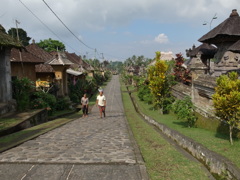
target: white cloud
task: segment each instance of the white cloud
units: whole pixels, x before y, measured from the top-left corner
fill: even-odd
[[[179,0],[181,1],[171,0],[166,1],[164,0],[123,0],[119,1],[115,0],[60,0],[56,2],[55,1],[45,0],[49,5],[62,20],[75,31],[88,30],[102,31],[107,27],[105,26],[119,27],[127,25],[136,19],[154,20],[154,21],[163,23],[168,22],[174,23],[179,22],[183,22],[196,24],[200,24],[205,20],[209,20],[216,12],[219,18],[226,18],[226,14],[230,14],[231,10],[238,7],[238,0],[228,0],[228,3],[224,0],[200,0],[196,1],[188,0]],[[18,1],[14,0],[2,0],[0,11],[1,12],[0,17],[1,22],[6,26],[13,26],[12,19],[16,18],[34,31],[38,30],[42,26],[40,22],[32,16],[30,12]],[[57,29],[62,28],[62,26],[57,19],[42,1],[22,0],[22,2],[38,16],[42,20],[49,26]]]
[[[189,25],[197,27],[191,32],[194,34],[201,32],[202,23],[206,21],[210,22],[212,17],[216,12],[218,18],[214,20],[212,26],[219,24],[229,16],[232,10],[239,7],[238,11],[240,13],[239,0],[206,0],[153,0],[100,0],[59,0],[57,1],[45,0],[54,11],[71,30],[82,40],[88,45],[101,49],[105,43],[106,36],[102,36],[101,32],[118,32],[114,39],[110,41],[121,41],[123,43],[124,38],[128,38],[128,41],[138,41],[139,47],[134,46],[134,50],[138,50],[142,53],[146,52],[146,47],[157,48],[170,45],[168,37],[171,37],[171,42],[176,40],[171,31],[176,31],[176,36],[180,36],[184,32],[172,28],[169,33],[165,28],[174,24],[182,25],[190,29]],[[14,18],[21,22],[20,27],[27,31],[28,35],[38,41],[41,39],[46,39],[50,37],[54,39],[59,39],[45,27],[17,0],[1,0],[0,13],[0,22],[7,30],[12,27],[15,27]],[[34,13],[52,30],[67,43],[71,46],[75,47],[83,52],[90,50],[78,42],[63,26],[59,21],[41,0],[20,0]],[[157,29],[151,29],[150,24],[159,24],[164,28],[159,31],[168,33],[168,36],[161,34],[154,38]],[[190,33],[188,38],[184,38],[182,43],[193,44],[193,42],[186,41],[197,41],[198,36],[195,40],[190,39]],[[124,51],[116,50],[116,53],[124,54]],[[106,49],[111,52],[112,47]],[[150,22],[147,26],[145,22]],[[180,45],[177,50],[182,48]],[[149,36],[145,37],[147,33]]]
[[[162,33],[160,34],[156,37],[155,37],[154,41],[161,44],[168,43],[169,42],[168,37],[164,34]]]
[[[148,40],[144,40],[140,41],[140,44],[148,45],[153,44],[157,44],[155,43],[161,44],[165,44],[169,42],[169,40],[167,36],[163,33],[160,34],[153,39],[149,40],[148,38]],[[136,43],[138,43],[137,41]]]

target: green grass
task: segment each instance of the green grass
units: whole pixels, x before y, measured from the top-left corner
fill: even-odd
[[[12,115],[11,115],[8,117],[0,118],[0,131],[2,131],[10,128],[13,127],[22,122],[25,121],[26,117],[28,118],[29,117],[32,115],[33,115],[38,112],[42,110],[36,109],[38,110],[34,109],[36,110],[29,110],[28,112],[24,112]]]
[[[22,120],[14,118],[1,118],[0,121],[0,131],[7,129],[21,122]]]
[[[15,126],[20,123],[26,120],[26,115],[20,115],[21,113],[16,117],[0,118],[0,131],[2,131]],[[53,119],[59,116],[69,113],[73,113],[76,111],[72,110],[64,110],[62,111],[55,111],[53,115],[49,116],[49,118]],[[34,115],[34,112],[40,111],[40,109],[36,110],[33,110],[29,112],[33,115]],[[31,116],[29,113],[28,116]],[[21,117],[18,117],[19,116]]]
[[[0,152],[1,152],[8,149],[18,145],[26,141],[34,138],[51,130],[61,126],[67,123],[76,119],[77,118],[81,117],[82,113],[80,111],[79,113],[75,113],[67,117],[63,118],[61,118],[51,121],[23,130],[6,136],[0,138]]]
[[[127,93],[122,93],[123,100],[125,112],[129,123],[144,159],[148,174],[152,180],[168,179],[176,179],[180,180],[191,179],[196,179],[200,180],[209,179],[201,167],[202,165],[198,163],[192,161],[185,157],[164,139],[163,139],[159,133],[155,131],[153,127],[148,124],[136,113],[129,96]],[[126,91],[125,87],[122,86],[122,92]]]
[[[239,167],[240,167],[240,158],[239,154],[240,148],[240,141],[235,139],[234,144],[235,145],[230,145],[229,139],[228,135],[221,134],[218,132],[204,129],[200,128],[187,128],[185,122],[177,119],[176,115],[172,114],[162,115],[157,111],[153,111],[151,110],[152,106],[145,103],[137,98],[137,94],[133,93],[134,98],[138,104],[141,111],[148,116],[163,124],[164,124],[170,128],[174,129],[183,134],[189,137],[205,146],[205,147],[222,155],[229,159],[235,164]]]
[[[77,112],[75,110],[71,110],[67,109],[67,110],[56,111],[55,110],[53,114],[49,116],[49,118],[54,119],[60,116],[62,116],[66,114],[73,113]]]

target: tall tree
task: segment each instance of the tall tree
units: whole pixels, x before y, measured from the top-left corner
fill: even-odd
[[[32,40],[30,39],[32,38],[27,36],[27,32],[21,28],[18,28],[18,33],[20,42],[25,46],[29,45],[29,41]],[[16,28],[12,28],[8,30],[8,34],[13,37],[13,38],[17,40],[17,30]]]
[[[214,105],[216,111],[216,115],[227,122],[229,126],[229,129],[230,143],[233,144],[232,136],[233,128],[238,125],[238,124],[240,120],[240,79],[238,79],[238,75],[236,72],[232,72],[227,75],[224,75],[220,76],[217,80],[217,86],[215,89],[216,93],[212,96]]]
[[[176,55],[175,62],[175,66],[173,70],[174,71],[175,79],[176,81],[181,82],[185,84],[190,84],[192,80],[191,81],[190,71],[191,70],[189,70],[183,65],[184,63],[184,59],[181,53],[177,54]]]
[[[54,40],[50,38],[48,39],[42,40],[41,39],[39,43],[37,43],[39,47],[40,47],[49,52],[56,51],[65,51],[65,45],[61,42],[57,40]]]
[[[163,113],[164,109],[164,100],[166,96],[167,96],[169,92],[169,88],[167,85],[166,77],[166,73],[168,69],[168,67],[165,61],[160,60],[161,54],[160,52],[156,52],[156,58],[155,56],[156,61],[155,65],[149,67],[148,71],[148,75],[149,85],[151,92],[154,98],[154,102],[156,107],[161,108],[161,113]]]

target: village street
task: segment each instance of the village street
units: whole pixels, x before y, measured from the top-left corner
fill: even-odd
[[[105,118],[99,118],[98,107],[94,106],[88,118],[80,118],[59,128],[58,128],[14,148],[0,154],[0,180],[16,180],[37,179],[41,180],[46,179],[56,180],[63,179],[77,179],[92,180],[99,179],[107,180],[124,179],[133,180],[146,179],[145,168],[142,160],[135,145],[133,138],[129,129],[125,118],[121,96],[119,78],[115,75],[104,90],[107,101],[107,109]]]

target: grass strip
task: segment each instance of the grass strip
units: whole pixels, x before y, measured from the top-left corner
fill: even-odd
[[[33,109],[35,110],[30,110],[26,112],[17,113],[13,114],[8,117],[6,117],[0,118],[0,131],[3,131],[10,128],[15,126],[24,121],[28,118],[29,118],[39,112],[43,110],[40,109]]]
[[[66,110],[56,111],[51,115],[47,117],[50,119],[55,119],[59,117],[64,116],[75,113],[76,111],[77,110],[66,109]]]
[[[206,172],[202,169],[202,165],[196,162],[190,160],[184,156],[179,152],[168,142],[151,126],[142,119],[135,110],[128,94],[123,92],[122,95],[126,116],[135,138],[144,159],[147,170],[151,180],[168,179],[194,179],[203,180],[208,179]],[[122,92],[126,91],[125,87],[122,85]]]
[[[158,122],[164,124],[170,128],[176,130],[182,134],[191,138],[195,141],[202,144],[204,146],[209,149],[226,157],[240,168],[240,158],[239,154],[240,148],[240,141],[236,139],[235,140],[233,145],[230,144],[228,136],[215,131],[208,130],[200,128],[188,128],[185,122],[181,120],[177,119],[176,115],[174,114],[169,114],[163,115],[158,112],[160,111],[154,111],[150,109],[152,109],[152,105],[147,104],[144,102],[139,100],[138,96],[137,98],[137,94],[136,92],[131,94],[133,95],[133,96],[137,103],[138,103],[140,111],[144,113],[146,115],[154,119]]]

